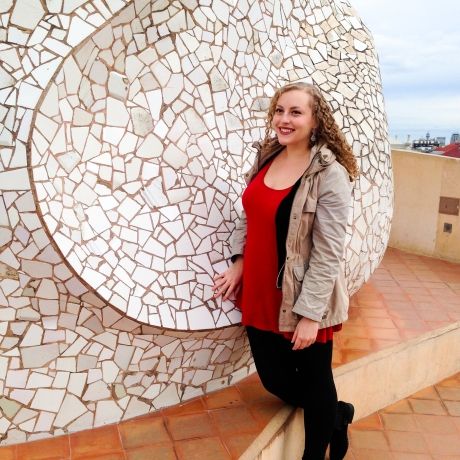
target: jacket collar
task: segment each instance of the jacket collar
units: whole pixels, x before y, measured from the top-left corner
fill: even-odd
[[[312,148],[311,153],[312,158],[310,164],[305,172],[304,177],[311,175],[325,168],[335,161],[336,157],[334,153],[324,144],[320,145],[315,144]],[[251,145],[257,149],[257,161],[258,171],[262,168],[264,164],[272,158],[280,153],[285,147],[281,145],[269,154],[262,157],[261,152],[261,142],[255,142]]]
[[[325,168],[331,164],[336,160],[335,154],[324,144],[322,145],[314,145],[311,151],[312,160],[304,175],[304,176],[308,176],[313,174]]]

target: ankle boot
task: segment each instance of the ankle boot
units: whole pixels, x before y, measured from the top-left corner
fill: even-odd
[[[354,415],[354,406],[350,403],[339,401],[337,411],[336,423],[330,443],[330,460],[343,460],[348,450],[349,443],[348,438],[348,425],[352,422]]]

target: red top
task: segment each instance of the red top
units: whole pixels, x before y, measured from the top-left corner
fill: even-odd
[[[242,324],[260,329],[279,333],[279,313],[282,297],[282,291],[276,287],[276,280],[278,273],[278,261],[275,218],[279,205],[290,192],[292,187],[279,190],[273,189],[265,185],[264,178],[271,162],[268,162],[249,184],[242,196],[242,203],[247,217],[247,231],[244,258],[242,288],[238,299],[242,312]],[[333,332],[341,329],[341,325],[326,328],[318,330],[317,342],[325,342],[332,339]],[[291,339],[293,332],[283,333],[286,338]]]

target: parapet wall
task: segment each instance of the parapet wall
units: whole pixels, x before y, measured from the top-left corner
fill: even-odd
[[[395,208],[390,237],[389,245],[406,251],[460,263],[460,219],[458,207],[455,215],[455,202],[454,206],[454,214],[448,214],[440,211],[440,201],[442,197],[460,201],[460,159],[408,151],[392,150],[392,158],[394,169],[395,195]]]

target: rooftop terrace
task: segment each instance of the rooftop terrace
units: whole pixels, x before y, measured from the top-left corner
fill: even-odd
[[[362,394],[361,398],[348,398],[356,404],[358,422],[353,426],[351,434],[351,450],[346,459],[422,459],[451,460],[460,456],[460,374],[413,394],[403,394],[408,382],[403,382],[408,371],[412,375],[415,385],[421,385],[415,369],[398,370],[398,379],[385,393],[385,403],[369,394],[375,391],[375,383],[368,378],[385,381],[385,376],[372,366],[396,356],[398,366],[407,367],[419,347],[429,345],[437,357],[431,366],[438,369],[433,374],[424,372],[422,381],[427,382],[419,390],[451,374],[450,370],[458,366],[458,344],[460,327],[460,265],[389,248],[380,266],[369,281],[352,299],[349,320],[335,339],[334,365],[339,395]],[[276,440],[282,432],[289,432],[289,426],[295,424],[296,410],[287,406],[264,390],[257,376],[253,375],[233,386],[158,412],[117,424],[49,439],[0,448],[1,460],[81,460],[85,459],[116,460],[203,460],[271,458],[283,458],[274,453],[278,448]],[[442,337],[447,337],[451,353],[446,355]],[[363,379],[361,372],[367,373],[368,379]],[[351,389],[347,378],[354,382]]]

